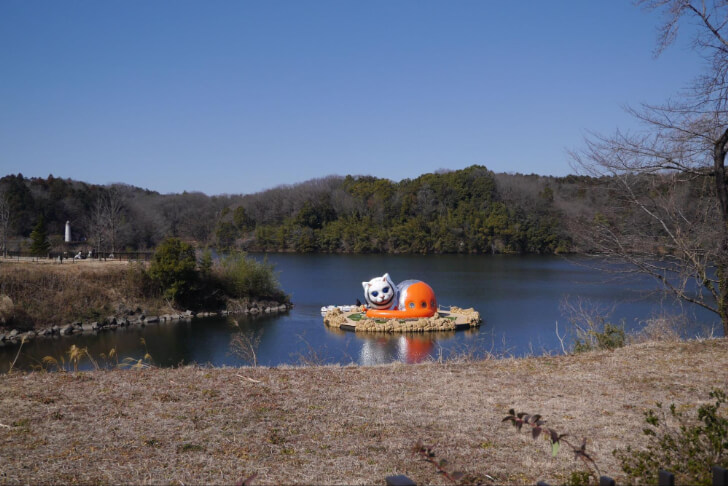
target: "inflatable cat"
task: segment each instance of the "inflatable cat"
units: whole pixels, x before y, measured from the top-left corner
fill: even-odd
[[[367,282],[362,282],[368,309],[366,315],[373,318],[411,318],[432,317],[437,311],[437,301],[433,289],[424,282],[417,280],[406,280],[395,286],[387,272],[381,277],[377,277]]]
[[[374,278],[368,282],[362,282],[366,301],[369,308],[378,310],[395,308],[397,303],[396,294],[397,290],[388,273],[386,273],[381,277]]]

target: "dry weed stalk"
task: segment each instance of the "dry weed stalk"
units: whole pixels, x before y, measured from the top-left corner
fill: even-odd
[[[100,357],[106,361],[106,366],[108,369],[110,360],[115,360],[115,368],[144,369],[154,367],[151,355],[146,348],[146,342],[142,337],[140,341],[145,347],[145,354],[143,358],[138,359],[127,357],[119,361],[118,355],[114,347],[106,354],[101,352]],[[68,355],[68,365],[73,367],[73,371],[78,371],[78,367],[82,360],[86,358],[92,363],[93,369],[97,371],[102,368],[89,352],[87,347],[80,348],[74,344],[68,350],[65,354]],[[46,356],[42,358],[40,369],[47,369],[53,367],[58,371],[70,371],[66,366],[66,360],[63,355],[58,359],[52,356]]]
[[[323,351],[326,347],[320,350],[314,347],[305,339],[304,335],[296,335],[305,345],[307,349],[307,353],[297,353],[299,363],[303,366],[307,366],[311,367],[316,366],[323,366],[327,364],[327,360],[323,356]]]
[[[251,334],[243,332],[235,334],[230,341],[230,349],[232,354],[242,359],[247,363],[254,367],[258,367],[257,352],[263,334],[263,330]],[[239,327],[238,321],[234,320],[235,325]]]
[[[8,373],[12,372],[13,368],[17,361],[24,343],[25,343],[26,338],[24,336],[21,340],[19,348],[14,359],[9,368]]]

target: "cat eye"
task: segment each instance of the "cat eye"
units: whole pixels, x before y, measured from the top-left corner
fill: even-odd
[[[375,297],[378,296],[378,291],[375,291],[371,292],[371,295]]]
[[[384,287],[382,290],[383,293],[388,293],[389,291],[389,287]]]

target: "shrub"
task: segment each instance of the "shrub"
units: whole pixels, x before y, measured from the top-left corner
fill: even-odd
[[[644,321],[642,330],[630,337],[632,342],[670,341],[674,342],[681,340],[681,333],[689,324],[687,316],[680,314],[671,315],[667,314],[661,314],[649,318]]]
[[[629,446],[625,449],[613,451],[615,456],[620,462],[622,469],[632,479],[637,479],[649,483],[656,483],[658,470],[665,469],[675,474],[677,484],[712,484],[712,466],[728,467],[728,420],[724,413],[720,413],[720,407],[727,402],[725,391],[715,389],[710,392],[710,396],[715,402],[699,406],[696,417],[690,418],[672,404],[666,414],[661,404],[657,404],[657,411],[650,409],[645,414],[645,419],[648,425],[642,432],[651,438],[646,450],[635,451]]]
[[[192,246],[176,238],[168,238],[160,244],[155,252],[148,272],[153,281],[157,283],[166,297],[178,303],[182,303],[188,298],[198,279],[196,268],[195,250]]]
[[[626,345],[627,337],[623,325],[616,325],[608,322],[610,311],[590,301],[577,299],[574,303],[567,298],[562,301],[560,307],[572,325],[575,333],[575,339],[573,349],[574,354],[594,350],[612,350]]]
[[[232,298],[268,298],[278,300],[287,298],[280,288],[272,266],[265,260],[261,262],[247,257],[243,252],[235,252],[221,258],[214,272],[217,279],[225,294]]]
[[[623,327],[608,323],[604,323],[602,331],[592,329],[585,332],[575,339],[574,348],[575,353],[585,352],[593,350],[611,350],[622,347],[626,344],[626,334]]]

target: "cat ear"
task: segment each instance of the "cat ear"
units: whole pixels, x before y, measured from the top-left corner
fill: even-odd
[[[383,277],[381,278],[386,282],[391,282],[391,279],[388,273],[385,273]]]
[[[362,282],[362,285],[365,292],[366,292],[369,286],[369,282]]]

